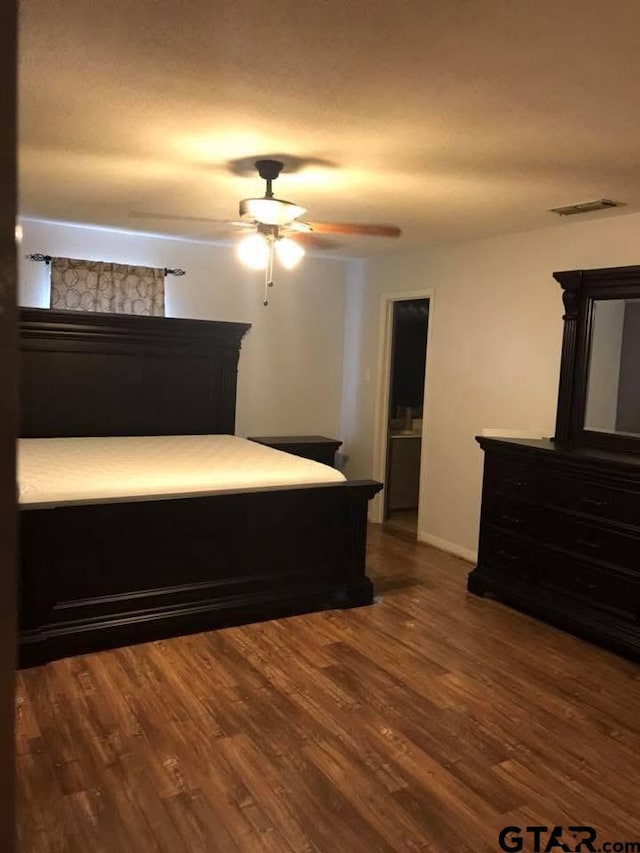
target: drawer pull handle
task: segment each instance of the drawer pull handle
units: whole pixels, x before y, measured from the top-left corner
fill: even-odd
[[[576,537],[576,544],[587,547],[593,549],[600,549],[602,544],[585,539],[581,537]]]
[[[523,519],[507,514],[502,514],[499,516],[500,520],[505,521],[511,523],[515,525],[523,523]]]
[[[594,499],[585,497],[580,498],[580,502],[588,506],[592,506],[600,508],[607,506],[607,501],[603,500]]]
[[[501,548],[498,552],[498,556],[513,562],[520,561],[521,557],[518,555],[514,555],[508,552]]]

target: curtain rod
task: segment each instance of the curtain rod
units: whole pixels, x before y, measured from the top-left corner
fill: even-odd
[[[52,256],[40,253],[26,254],[27,259],[38,262],[43,262],[48,265],[52,261]],[[167,268],[163,268],[164,276],[170,275],[181,276],[185,275],[185,271],[179,268],[173,269]]]

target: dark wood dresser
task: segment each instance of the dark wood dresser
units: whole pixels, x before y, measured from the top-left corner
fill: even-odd
[[[268,436],[248,437],[249,440],[295,455],[335,467],[335,455],[342,442],[335,439],[313,435],[299,435],[295,436]]]
[[[484,437],[477,439],[485,453],[478,565],[468,577],[468,589],[475,594],[493,593],[501,599],[564,628],[640,661],[640,348],[640,266],[603,269],[558,272],[553,275],[563,288],[564,329],[555,437],[547,441]]]
[[[488,592],[550,622],[640,660],[640,458],[628,454],[589,449],[563,450],[550,441],[478,438],[485,455],[478,565],[468,577],[468,590],[480,595]]]

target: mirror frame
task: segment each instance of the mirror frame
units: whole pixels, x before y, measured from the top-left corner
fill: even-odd
[[[640,299],[640,265],[610,268],[554,272],[553,276],[563,289],[563,300],[565,312],[555,437],[554,441],[560,446],[571,448],[585,447],[627,452],[640,453],[640,436],[616,434],[585,429],[585,420],[594,308],[594,300],[627,299]]]

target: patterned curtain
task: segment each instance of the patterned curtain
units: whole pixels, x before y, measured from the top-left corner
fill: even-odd
[[[164,269],[65,258],[51,258],[51,286],[50,307],[54,309],[141,315],[164,316]]]

